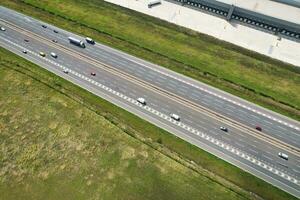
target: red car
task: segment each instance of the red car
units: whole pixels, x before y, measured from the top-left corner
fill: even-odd
[[[93,76],[96,76],[96,73],[95,72],[91,72],[92,77]]]
[[[255,129],[259,131],[262,131],[262,128],[260,126],[256,126]]]

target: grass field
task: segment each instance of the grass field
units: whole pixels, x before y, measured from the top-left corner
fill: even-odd
[[[104,117],[58,90],[49,86],[54,85],[58,86],[60,81],[53,76],[47,80],[48,84],[43,83],[40,76],[33,76],[32,72],[25,69],[34,70],[34,66],[25,62],[18,62],[18,58],[9,54],[1,49],[0,54],[0,127],[0,199],[6,200],[29,199],[122,199],[197,199],[218,200],[226,199],[237,200],[246,198],[227,187],[185,166],[129,135]],[[24,68],[8,62],[12,58]],[[2,59],[6,56],[6,62]]]
[[[26,61],[0,48],[0,138],[1,142],[0,161],[0,199],[51,199],[63,197],[67,199],[92,199],[103,197],[103,199],[261,199],[296,199],[286,193],[239,169],[193,146],[117,107]]]
[[[8,6],[21,11],[69,30],[85,35],[91,36],[97,40],[130,53],[146,59],[196,79],[205,82],[273,110],[294,118],[300,121],[300,69],[229,44],[184,28],[176,26],[154,18],[112,5],[100,0],[66,0],[46,0],[42,1],[34,0],[26,0],[22,1],[12,0],[3,0],[1,4]]]

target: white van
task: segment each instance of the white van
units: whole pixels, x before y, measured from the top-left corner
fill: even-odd
[[[278,154],[279,157],[284,159],[287,160],[288,160],[288,155],[284,153],[280,152]]]

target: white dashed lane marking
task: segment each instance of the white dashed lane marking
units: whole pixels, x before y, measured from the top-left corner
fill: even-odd
[[[300,128],[291,124],[278,119],[262,112],[245,105],[233,100],[218,94],[214,92],[212,92],[204,88],[194,84],[186,81],[177,77],[159,70],[148,66],[144,64],[138,62],[134,60],[130,59],[133,62],[137,64],[147,68],[163,75],[171,78],[176,80],[180,82],[188,85],[198,89],[209,94],[214,96],[231,103],[239,106],[252,112],[265,117],[272,120],[289,127],[299,131],[300,129]],[[122,57],[122,58],[127,59],[129,59],[123,56]]]
[[[157,116],[166,120],[171,123],[176,125],[189,132],[198,136],[207,141],[212,143],[217,146],[252,163],[265,169],[291,182],[300,186],[300,181],[293,177],[287,173],[282,172],[282,170],[277,169],[271,164],[249,155],[246,153],[224,142],[214,138],[202,132],[183,123],[177,121],[173,119],[169,116],[158,111],[148,106],[144,106],[135,100],[102,84],[83,75],[77,72],[67,68],[58,63],[54,64],[51,60],[46,57],[42,57],[37,53],[26,49],[28,53],[37,56],[42,59],[64,70],[68,70],[69,73],[80,78],[85,80],[96,86],[129,102]],[[13,45],[18,47],[23,50],[25,48],[11,41],[1,37],[4,40]]]

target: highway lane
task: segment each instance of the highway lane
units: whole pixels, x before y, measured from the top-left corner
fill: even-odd
[[[105,63],[127,72],[158,86],[174,93],[182,96],[196,103],[204,106],[227,117],[231,118],[253,128],[258,125],[263,128],[263,132],[288,143],[296,147],[300,147],[300,142],[299,131],[283,124],[286,121],[295,127],[299,127],[299,123],[265,110],[261,108],[248,103],[240,99],[234,98],[230,95],[201,84],[200,87],[205,89],[232,101],[245,105],[247,108],[240,106],[211,94],[206,91],[200,90],[196,87],[190,85],[166,75],[164,73],[171,74],[171,75],[198,86],[199,84],[187,78],[158,67],[154,65],[117,51],[111,49],[111,48],[101,45],[88,46],[86,49],[79,49],[68,43],[66,37],[70,35],[77,36],[57,28],[50,25],[45,29],[41,29],[41,24],[45,24],[31,18],[22,16],[22,15],[0,7],[5,18],[7,20],[13,21],[20,26],[25,27],[38,34],[42,33],[44,37],[51,39],[57,39],[60,43]],[[278,119],[283,123],[275,121],[258,113],[265,113]],[[59,31],[59,34],[53,32],[54,29]],[[254,108],[257,112],[248,111]],[[172,88],[172,85],[177,86]]]
[[[45,48],[42,47],[39,48],[45,50]],[[99,79],[102,80],[102,77]],[[104,76],[103,77],[106,77],[106,75]],[[21,42],[21,41],[18,41],[18,42]],[[83,67],[85,68],[86,66]],[[130,89],[131,87],[129,87]],[[108,80],[110,80],[108,79]],[[88,74],[88,73],[87,73]],[[109,81],[108,81],[109,82]]]
[[[255,151],[254,150],[254,152],[255,152]]]
[[[169,101],[162,103],[163,98],[159,98],[153,105],[156,105],[159,110],[160,106],[162,110],[163,109],[166,114],[176,111],[181,114],[183,123],[187,124],[191,123],[191,126],[197,126],[197,129],[203,127],[202,125],[198,126],[196,125],[203,123],[208,124],[208,122],[203,120],[207,119],[201,115],[198,115],[193,116],[194,113],[192,110],[191,113],[187,113],[188,108],[180,107],[183,105],[170,105]],[[146,90],[143,90],[136,88],[131,91],[129,91],[130,88],[134,88],[134,85],[129,86],[125,87],[123,86],[124,80],[122,81],[116,79],[111,86],[115,88],[118,82],[123,82],[120,86],[121,90],[126,94],[131,94],[135,98],[144,94]],[[97,68],[88,68],[83,64],[79,64],[79,60],[75,60],[77,61],[71,62],[70,67],[73,66],[78,70],[82,70],[85,75],[89,75],[91,70],[100,70]],[[35,51],[36,49],[45,51],[45,48],[49,52],[55,50],[51,50],[47,47],[39,46],[42,45],[37,42],[36,47],[34,42],[30,41],[30,45],[26,45],[29,47],[33,44]],[[67,63],[71,61],[69,60],[74,60],[74,58],[64,57],[65,56],[63,52],[60,52],[57,61],[62,61]],[[219,131],[218,128],[221,123],[214,123],[211,125],[207,125],[205,131],[208,129]],[[17,35],[9,34],[10,39],[15,40],[18,44],[25,43],[21,40],[17,41],[17,39],[24,38]],[[273,155],[273,159],[280,160],[275,156],[279,150],[274,150],[274,152],[271,152],[270,155],[267,155],[268,157]],[[146,99],[150,99],[154,101],[157,95],[157,94],[153,95],[147,94]],[[268,145],[262,144],[262,148],[258,150],[253,151],[260,152],[264,152],[264,147]],[[217,133],[217,135],[219,134],[221,139],[228,140],[228,138],[223,136],[227,134],[222,134]],[[234,128],[230,128],[230,133],[229,135],[236,132]],[[298,159],[291,157],[291,162],[295,161],[296,164]],[[231,142],[235,142],[236,135],[229,140],[233,141]],[[109,76],[107,74],[99,79],[101,80],[105,77]],[[110,77],[106,82],[108,85],[111,79]],[[140,90],[140,94],[136,94],[135,92]],[[254,141],[255,139],[248,138],[250,141]],[[297,164],[293,170],[297,170]],[[183,109],[178,111],[178,107]],[[240,145],[244,146],[246,145],[241,143]],[[256,147],[252,145],[251,149]],[[152,107],[152,105],[152,103],[148,104]],[[193,119],[197,119],[197,120],[193,122]],[[105,73],[101,71],[100,74]],[[187,118],[192,115],[193,117]],[[95,78],[98,78],[98,74]],[[168,105],[165,107],[162,105]],[[261,153],[262,156],[265,153]],[[213,120],[207,120],[210,121],[215,121]],[[249,149],[248,147],[244,149]],[[215,133],[213,130],[212,133]],[[281,170],[284,171],[284,169]],[[254,153],[254,152],[249,155]]]
[[[187,124],[191,122],[191,126],[198,126],[196,125],[206,119],[206,117],[202,118],[202,119],[201,118],[202,114],[201,116],[195,116],[190,119],[187,118],[190,116],[195,112],[187,113],[186,114],[185,108],[182,110],[178,110],[179,105],[172,105],[174,106],[169,106],[165,108],[161,108],[161,109],[165,109],[163,110],[168,113],[168,109],[174,109],[169,111],[173,113],[175,109],[176,110],[181,113],[182,113],[183,118],[183,122]],[[86,70],[87,68],[81,66],[85,66],[83,64],[77,65],[75,64],[79,62],[77,60],[72,63],[71,62],[71,66],[76,66],[77,68],[75,69],[80,70],[85,69],[85,75],[88,75],[90,70]],[[123,88],[122,89],[123,86],[123,81],[120,87],[124,92],[126,94],[132,94],[132,96],[134,96],[134,92],[139,89],[128,92],[128,88],[134,88],[134,86],[127,87]],[[59,59],[57,59],[57,61],[61,61],[60,60],[64,62],[69,61],[75,59],[73,58],[63,58],[64,54],[62,51],[60,54],[59,52]],[[216,132],[219,131],[217,127],[221,124],[217,123],[216,123],[212,125],[208,125],[209,129],[216,129]],[[165,103],[161,103],[161,99],[158,99],[155,105],[159,105],[158,103],[162,105],[170,105],[169,100]],[[296,163],[295,168],[293,168],[293,171],[298,169],[297,168],[298,158],[292,158],[291,156],[291,161]],[[40,44],[36,44],[38,45],[33,49],[44,50],[50,47],[40,47]],[[275,149],[274,153],[270,152],[271,156],[273,155],[277,160],[279,158],[275,156],[274,155],[279,151]],[[151,96],[153,97],[146,96],[146,98],[153,99],[153,101],[156,97],[156,95]],[[193,118],[200,119],[200,120],[193,123]],[[227,137],[222,137],[226,134],[223,135],[219,137],[228,140]],[[120,82],[118,79],[114,81],[114,84]],[[13,35],[9,34],[9,36],[12,36],[11,40],[15,39]],[[15,41],[19,44],[23,42],[22,40],[20,41]],[[231,140],[235,142],[235,135]],[[263,147],[268,146],[265,144],[260,145]],[[143,90],[139,93],[144,94],[144,90]],[[136,94],[135,98],[142,95],[140,95]],[[16,35],[14,36],[19,39],[20,37]],[[254,140],[250,138],[250,141],[255,141],[255,138]],[[264,152],[264,147],[260,151]],[[34,45],[34,41],[32,44],[28,45],[29,47],[33,44]],[[110,77],[107,82],[108,85],[110,79]],[[204,126],[199,126],[196,128],[200,128]],[[234,128],[230,128],[230,130],[234,130]],[[229,131],[233,133],[236,131]],[[241,144],[239,145],[244,145],[245,147],[245,144]],[[253,150],[257,152],[259,152],[257,150]],[[265,153],[261,153],[262,156]],[[53,50],[48,50],[49,52]],[[99,79],[102,80],[103,77]],[[184,119],[189,119],[185,121]],[[208,130],[206,128],[204,131]],[[256,147],[252,145],[252,147],[254,147],[255,148]],[[159,108],[161,107],[159,106],[157,107]],[[102,74],[103,72],[99,73]],[[207,122],[204,123],[207,124]],[[97,70],[99,69],[94,69]],[[152,107],[151,103],[150,104]]]
[[[30,50],[38,52],[42,51],[49,55],[51,51],[57,53],[59,57],[56,59],[52,58],[56,63],[63,64],[69,68],[72,68],[85,74],[88,75],[93,71],[97,71],[97,77],[98,81],[110,87],[127,94],[134,98],[143,97],[148,100],[150,105],[156,109],[162,111],[166,113],[176,113],[182,116],[182,121],[189,125],[208,131],[212,131],[213,135],[217,130],[217,135],[225,137],[224,139],[229,139],[233,141],[236,139],[245,140],[251,141],[243,145],[252,144],[252,148],[258,142],[252,137],[246,134],[241,134],[238,132],[230,138],[229,133],[224,133],[219,130],[219,126],[227,126],[221,122],[217,122],[213,120],[208,120],[208,116],[204,116],[189,110],[183,105],[170,105],[170,102],[164,102],[164,99],[158,98],[154,95],[150,96],[149,94],[145,93],[145,89],[141,91],[139,86],[133,85],[124,84],[125,80],[121,81],[118,77],[112,76],[105,71],[97,68],[93,68],[90,64],[86,63],[81,60],[74,59],[74,57],[65,54],[65,53],[54,48],[50,48],[46,45],[42,44],[37,41],[29,39],[29,42],[24,42],[23,38],[27,37],[14,32],[10,32],[10,33],[6,38],[13,40],[19,44],[23,44]],[[230,133],[235,133],[234,128],[230,128]],[[273,157],[277,153],[273,152]],[[211,127],[209,123],[213,123]],[[265,144],[260,146],[265,147]]]

